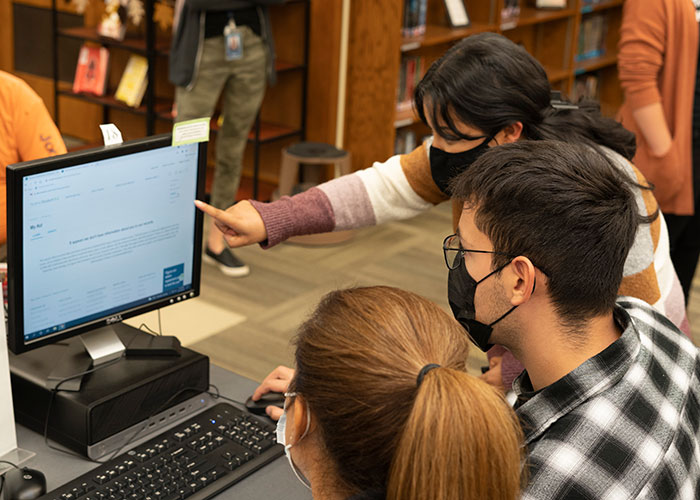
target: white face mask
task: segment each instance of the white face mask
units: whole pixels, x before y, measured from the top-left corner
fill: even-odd
[[[290,448],[294,445],[290,444],[286,444],[286,438],[285,434],[286,426],[286,406],[285,411],[278,421],[276,429],[276,439],[278,443],[284,446],[284,452],[295,475],[302,484],[309,489],[311,489],[309,482],[297,468],[293,462],[291,455]],[[310,427],[310,414],[307,407],[307,422],[305,431],[297,443],[307,435]],[[296,393],[285,393],[285,397],[292,397],[296,396]]]

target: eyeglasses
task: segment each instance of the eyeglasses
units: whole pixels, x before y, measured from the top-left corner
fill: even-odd
[[[463,255],[467,252],[502,255],[510,257],[515,257],[511,255],[501,252],[470,249],[466,249],[462,247],[458,234],[451,234],[453,235],[447,236],[443,242],[443,249],[446,266],[451,270],[457,269],[461,264]]]

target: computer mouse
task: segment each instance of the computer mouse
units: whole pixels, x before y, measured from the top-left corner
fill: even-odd
[[[25,468],[14,468],[5,473],[4,477],[5,481],[4,488],[4,500],[33,500],[45,494],[46,492],[46,479],[43,473],[37,470],[24,467]]]
[[[263,415],[267,406],[276,406],[280,408],[284,408],[285,397],[283,393],[275,392],[269,392],[262,395],[258,401],[254,401],[251,396],[245,401],[245,406],[252,414]]]

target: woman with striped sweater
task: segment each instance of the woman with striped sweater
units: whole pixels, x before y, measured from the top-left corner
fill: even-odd
[[[544,68],[523,48],[497,33],[482,33],[463,39],[431,66],[415,91],[415,104],[422,121],[432,129],[432,137],[409,154],[393,156],[384,162],[325,183],[294,196],[266,204],[249,199],[222,212],[197,201],[197,206],[215,218],[229,245],[236,247],[256,243],[267,249],[292,236],[350,229],[410,218],[449,198],[449,181],[466,168],[487,148],[515,141],[552,139],[574,143],[583,143],[604,151],[611,162],[637,182],[636,196],[641,213],[654,214],[659,208],[644,177],[630,162],[635,153],[635,136],[615,121],[601,116],[597,103],[583,102],[576,105],[552,98],[551,88]],[[683,293],[669,256],[668,233],[662,215],[655,222],[640,229],[626,263],[620,294],[637,297],[651,304],[683,330],[688,332]],[[487,378],[508,387],[521,368],[509,352],[497,348],[490,354],[493,371]],[[462,205],[455,202],[455,226]]]

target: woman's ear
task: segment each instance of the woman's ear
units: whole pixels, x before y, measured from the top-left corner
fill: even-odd
[[[287,410],[288,415],[287,420],[287,426],[288,430],[287,435],[287,444],[296,445],[310,430],[309,426],[310,416],[306,402],[302,395],[297,395],[292,405]]]
[[[521,139],[523,130],[523,123],[518,121],[508,125],[503,128],[494,138],[499,145],[508,143],[512,143],[516,142]]]

